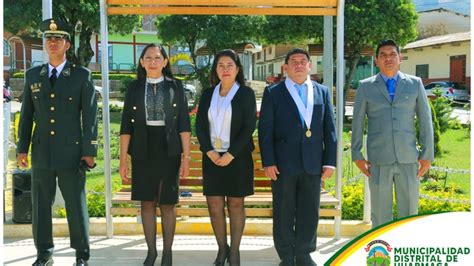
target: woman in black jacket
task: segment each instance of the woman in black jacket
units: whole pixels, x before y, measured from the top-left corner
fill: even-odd
[[[161,265],[172,265],[172,245],[175,231],[176,219],[176,206],[178,198],[179,175],[186,177],[189,172],[190,148],[190,122],[184,90],[181,84],[173,78],[166,53],[162,46],[157,44],[149,44],[143,50],[137,70],[137,79],[131,83],[127,90],[122,117],[120,133],[120,175],[125,182],[129,180],[127,153],[131,155],[132,171],[132,200],[141,201],[141,215],[148,251],[144,265],[153,265],[157,257],[156,242],[156,205],[160,207],[163,238],[163,252]]]
[[[241,62],[237,54],[231,50],[223,50],[216,55],[211,70],[211,83],[213,87],[204,91],[200,100],[196,121],[196,131],[203,157],[203,190],[206,197],[212,225],[219,249],[214,265],[223,265],[227,259],[231,265],[240,265],[239,247],[245,224],[244,197],[253,194],[253,165],[252,152],[254,148],[252,136],[255,129],[256,119],[256,100],[253,90],[245,85]],[[226,202],[230,218],[231,244],[229,248],[227,241],[225,212],[224,210]]]

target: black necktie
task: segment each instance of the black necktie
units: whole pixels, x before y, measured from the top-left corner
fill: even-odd
[[[57,79],[57,72],[56,68],[53,68],[51,72],[51,75],[49,79],[50,81],[51,87],[54,88],[55,83]]]

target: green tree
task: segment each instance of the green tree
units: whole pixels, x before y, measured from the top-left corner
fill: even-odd
[[[363,50],[368,46],[373,47],[381,40],[390,38],[395,40],[402,46],[416,38],[416,32],[417,14],[412,0],[345,0],[344,50],[347,70],[345,76],[344,95],[346,95],[352,80]],[[323,17],[289,16],[268,16],[264,31],[262,36],[267,43],[276,44],[286,43],[290,44],[321,43],[323,38]],[[336,42],[336,28],[334,28],[334,39]],[[334,17],[334,27],[336,27],[336,20]]]
[[[345,31],[344,46],[347,71],[345,76],[344,95],[346,95],[364,48],[368,46],[375,47],[377,43],[384,39],[394,39],[401,47],[410,41],[416,39],[416,33],[417,15],[414,4],[412,0],[347,0],[345,7]]]
[[[431,111],[433,127],[434,137],[434,153],[435,157],[437,157],[441,155],[442,151],[440,143],[441,133],[440,126],[438,120],[437,114],[434,106],[432,101],[429,101],[429,103]]]
[[[439,157],[442,153],[442,151],[440,143],[441,134],[440,125],[438,121],[438,118],[437,111],[432,101],[429,101],[429,104],[431,112],[433,129],[434,137],[433,141],[434,143],[434,153],[435,157]],[[420,122],[417,118],[416,121],[416,131],[417,139],[419,139],[419,132]],[[424,175],[429,178],[429,172]]]
[[[297,44],[318,43],[322,42],[323,30],[323,16],[266,16],[266,22],[263,27],[262,37],[267,44]]]
[[[53,1],[53,17],[58,18],[67,22],[79,32],[71,32],[71,48],[67,54],[68,60],[78,65],[87,66],[94,55],[90,41],[93,33],[100,33],[100,22],[99,1],[95,0],[71,0],[69,1]],[[14,34],[18,34],[30,36],[38,36],[39,32],[39,25],[42,20],[42,5],[41,1],[16,0],[6,0],[4,3],[4,24],[5,30]],[[140,26],[141,16],[133,15],[125,16],[108,16],[108,30],[113,33],[125,34],[130,33]],[[79,44],[76,48],[75,39],[79,37]]]
[[[234,47],[238,43],[257,41],[264,23],[264,17],[258,16],[222,16],[214,15],[210,16],[198,15],[171,15],[157,18],[158,34],[164,43],[173,44],[179,44],[189,48],[194,65],[195,73],[203,88],[209,87],[209,69],[211,64],[210,59],[212,57],[207,57],[207,64],[203,67],[198,67],[196,51],[198,44],[204,44],[208,50],[209,54],[212,55],[222,49]]]

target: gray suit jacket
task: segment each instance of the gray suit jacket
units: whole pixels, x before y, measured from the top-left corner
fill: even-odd
[[[362,152],[365,118],[368,117],[367,160],[373,164],[414,163],[421,159],[433,161],[434,157],[433,131],[431,113],[426,93],[420,78],[399,72],[399,76],[393,102],[391,100],[385,83],[380,74],[371,77],[361,81],[356,94],[352,125],[352,160],[364,160]],[[419,132],[419,139],[416,138],[415,117],[419,120],[420,127]]]

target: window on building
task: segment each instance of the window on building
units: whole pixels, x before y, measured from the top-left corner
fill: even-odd
[[[109,44],[108,47],[109,66],[110,70],[117,70],[118,68],[118,66],[115,66],[114,68],[113,57],[113,48],[111,44]],[[102,46],[100,45],[99,44],[98,59],[99,63],[101,63],[101,50]]]
[[[137,43],[136,48],[136,56],[137,62],[136,62],[138,65],[139,58],[142,52],[146,45],[138,45]]]
[[[269,74],[273,76],[274,72],[274,65],[272,64],[270,64],[268,68],[269,72]]]
[[[9,47],[10,48],[7,40],[3,40],[3,56],[6,57],[10,56],[10,51]]]
[[[272,46],[270,46],[268,51],[270,51],[267,53],[272,54]]]
[[[261,58],[261,52],[258,52],[257,55],[257,60],[260,60]]]
[[[416,76],[420,77],[421,78],[428,78],[429,76],[429,66],[428,64],[424,64],[422,65],[416,65]]]

